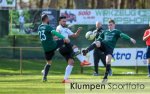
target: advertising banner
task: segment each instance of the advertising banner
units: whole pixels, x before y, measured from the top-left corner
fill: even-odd
[[[58,12],[56,10],[50,9],[37,9],[32,10],[11,10],[9,11],[10,23],[9,21],[10,30],[9,35],[37,35],[38,33],[37,31],[38,27],[41,23],[41,15],[43,14],[47,14],[49,16],[50,22],[50,26],[51,26],[55,29],[57,25]]]
[[[70,24],[95,24],[96,21],[99,21],[103,23],[103,24],[107,24],[108,20],[109,18],[110,20],[110,18],[115,20],[116,22],[116,24],[148,24],[148,23],[150,20],[150,10],[148,9],[80,9],[76,10],[72,9],[64,9],[60,10],[60,16],[66,16],[68,20],[67,23]]]
[[[0,0],[0,7],[15,7],[16,5],[16,0]]]
[[[114,51],[113,56],[114,60],[112,60],[112,66],[145,66],[147,65],[146,60],[146,53],[145,55],[146,51],[146,48],[115,48]],[[93,53],[93,51],[91,51],[86,57],[88,61],[92,63],[91,67],[92,66],[94,66]],[[100,60],[99,66],[103,66]]]

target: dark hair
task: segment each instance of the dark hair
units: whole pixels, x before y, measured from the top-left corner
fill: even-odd
[[[48,19],[48,15],[46,14],[42,14],[41,19],[43,22],[47,17]]]
[[[115,21],[113,19],[109,19],[108,22],[111,23],[115,24]]]
[[[59,22],[61,19],[66,19],[66,17],[64,16],[60,16],[59,18]]]

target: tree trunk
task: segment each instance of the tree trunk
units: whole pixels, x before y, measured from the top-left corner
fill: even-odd
[[[129,0],[128,2],[130,10],[131,9],[135,9],[136,7],[136,1],[134,0]]]
[[[40,0],[39,8],[43,8],[43,0]]]
[[[74,5],[75,9],[84,9],[88,8],[88,1],[86,0],[74,0]]]
[[[115,9],[118,7],[118,0],[112,0],[111,3],[112,8]]]
[[[124,5],[125,5],[125,1],[123,0],[119,0],[119,7],[117,8],[121,9],[125,8]]]
[[[113,2],[109,0],[105,0],[106,6],[103,8],[113,8],[112,3]]]
[[[96,8],[100,9],[103,8],[104,8],[104,0],[97,0],[97,4]]]
[[[29,3],[29,10],[32,6],[32,1],[30,0]]]
[[[23,8],[22,5],[23,1],[22,3],[22,0],[20,0],[19,4],[21,9]]]
[[[143,10],[144,9],[147,8],[145,6],[146,0],[142,0],[141,5]]]
[[[91,3],[91,7],[92,9],[95,8],[95,0],[92,0]]]
[[[70,0],[67,0],[67,4],[66,7],[67,9],[70,8]]]
[[[58,0],[51,0],[49,6],[51,8],[57,8],[57,4]]]

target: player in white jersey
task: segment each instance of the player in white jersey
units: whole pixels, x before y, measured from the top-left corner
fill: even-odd
[[[80,26],[78,29],[76,33],[73,33],[70,29],[66,27],[66,17],[62,16],[64,17],[60,17],[59,20],[59,24],[56,29],[56,31],[60,33],[62,35],[67,39],[71,38],[69,37],[76,38],[78,37],[80,33],[82,28]],[[80,53],[77,52],[80,52],[78,47],[76,45],[72,44],[72,46],[74,53],[78,53],[79,54],[75,55],[77,58],[81,63],[80,65],[82,66],[86,65],[90,65],[91,64],[87,61],[86,60],[84,56]]]

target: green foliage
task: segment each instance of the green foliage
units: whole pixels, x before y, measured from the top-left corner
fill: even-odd
[[[34,14],[30,14],[29,11],[30,10],[23,10],[23,15],[25,19],[25,23],[30,23],[31,22],[30,18],[31,20],[31,15],[32,15]]]
[[[12,19],[12,23],[20,24],[19,23],[19,19],[18,21],[19,17],[19,12],[15,10],[10,10],[9,12],[10,16],[9,14],[10,18],[9,16],[11,22],[11,17]]]

